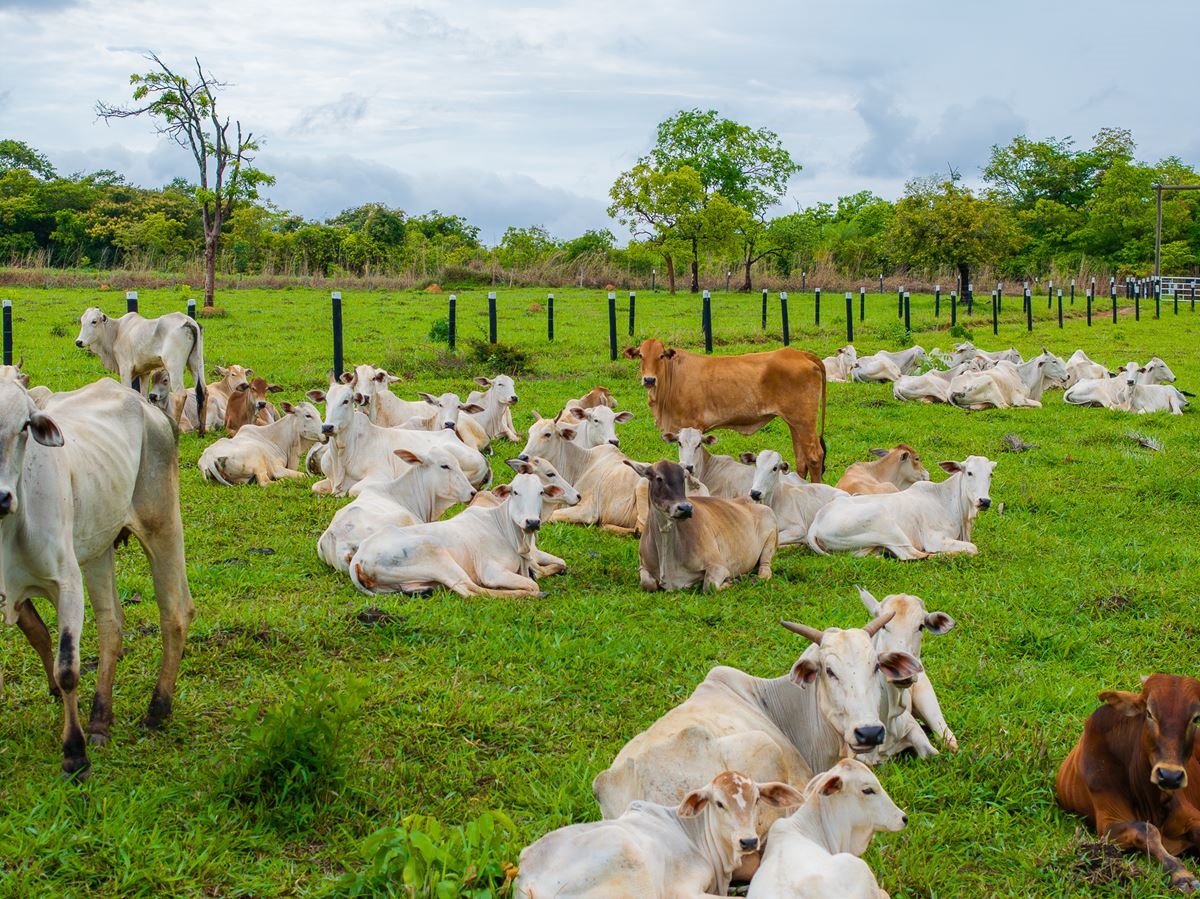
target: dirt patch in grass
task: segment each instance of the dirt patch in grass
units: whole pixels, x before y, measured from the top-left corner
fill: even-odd
[[[1077,835],[1078,842],[1073,848],[1072,872],[1089,885],[1094,887],[1115,884],[1129,884],[1138,877],[1138,870],[1131,857],[1126,854],[1112,842],[1087,840]]]

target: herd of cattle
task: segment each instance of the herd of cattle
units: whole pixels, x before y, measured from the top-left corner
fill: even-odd
[[[63,773],[85,777],[90,766],[77,701],[85,585],[96,622],[99,647],[96,693],[86,731],[93,744],[108,740],[123,617],[115,586],[114,548],[134,535],[150,559],[163,642],[160,672],[143,725],[155,729],[167,718],[193,607],[187,582],[179,501],[178,430],[229,431],[205,449],[198,462],[206,481],[227,486],[317,475],[314,492],[350,497],[317,540],[318,555],[365,592],[424,592],[441,585],[464,595],[539,595],[539,579],[565,571],[568,563],[537,545],[543,520],[597,526],[639,538],[640,584],[646,590],[719,589],[749,571],[768,579],[777,547],[802,544],[815,552],[884,552],[901,559],[977,551],[970,528],[987,506],[994,462],[982,456],[938,463],[950,476],[937,484],[906,443],[850,467],[834,487],[824,485],[826,380],[893,380],[896,396],[965,405],[1036,406],[1045,387],[1067,382],[1067,400],[1138,409],[1143,389],[1175,377],[1159,358],[1112,378],[1079,352],[1067,364],[1046,352],[1027,363],[959,345],[945,372],[911,375],[924,350],[857,358],[849,346],[827,361],[794,349],[726,357],[704,357],[648,340],[626,354],[638,360],[654,421],[680,461],[640,462],[622,453],[615,425],[631,418],[601,386],[531,425],[510,483],[487,490],[493,475],[485,450],[494,439],[519,440],[511,414],[518,397],[511,378],[479,379],[480,391],[402,400],[389,389],[395,378],[379,368],[361,365],[294,404],[267,400],[274,387],[239,365],[218,370],[222,380],[204,386],[202,334],[187,316],[112,318],[89,308],[76,341],[119,375],[68,393],[30,386],[19,365],[0,368],[0,608],[33,645],[64,708]],[[603,820],[553,831],[523,851],[515,892],[521,897],[725,895],[734,881],[749,882],[749,896],[886,897],[861,858],[875,832],[900,830],[907,822],[871,769],[905,750],[925,757],[958,746],[920,659],[923,634],[946,634],[956,622],[907,593],[877,598],[859,588],[871,620],[861,629],[782,624],[810,643],[786,675],[765,680],[724,665],[713,669],[688,698],[630,740],[592,784]],[[1200,844],[1200,768],[1193,747],[1200,716],[1200,681],[1155,674],[1139,693],[1107,692],[1057,775],[1058,801],[1124,847],[1151,854],[1184,892],[1200,886],[1176,854]],[[791,429],[796,468],[771,449],[735,458],[711,453],[713,427],[753,433],[776,416]],[[29,599],[46,596],[58,610],[55,640]],[[911,384],[923,377],[939,385],[922,395]],[[181,388],[185,368],[196,380],[194,394]],[[138,378],[147,400],[127,388]]]

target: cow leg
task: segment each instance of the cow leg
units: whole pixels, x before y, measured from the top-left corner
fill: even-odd
[[[157,681],[145,716],[141,722],[141,728],[156,730],[171,713],[173,695],[189,626],[196,614],[187,580],[183,545],[182,524],[176,512],[167,516],[152,533],[138,534],[151,567],[156,600],[159,612],[162,641],[162,657]]]
[[[536,568],[538,576],[549,576],[565,573],[567,566],[563,559],[535,548],[531,552],[530,556]]]
[[[772,578],[771,564],[778,549],[778,532],[772,530],[767,536],[760,554],[757,567],[757,576],[763,580]]]
[[[484,561],[480,568],[479,575],[479,580],[487,592],[498,591],[492,595],[520,596],[525,595],[537,595],[540,591],[537,581],[508,569],[495,560],[489,559]]]
[[[55,667],[55,679],[62,693],[64,710],[64,722],[62,734],[63,756],[62,771],[65,778],[85,779],[90,770],[85,741],[79,718],[77,689],[80,677],[80,657],[79,646],[84,617],[84,601],[81,572],[74,566],[68,566],[65,581],[60,581],[56,606],[58,617],[58,643]]]
[[[38,654],[42,661],[46,673],[51,696],[61,700],[61,691],[56,681],[54,660],[50,635],[48,629],[31,601],[26,600],[17,607],[17,625]]]
[[[956,752],[958,748],[957,739],[946,722],[932,684],[927,677],[922,677],[910,688],[914,715],[926,723],[936,736],[940,738],[948,750]]]
[[[973,542],[958,540],[943,536],[934,536],[925,541],[925,547],[927,554],[938,553],[948,554],[963,553],[970,555],[975,555],[979,552],[977,547]]]
[[[790,422],[788,426],[792,436],[793,452],[797,467],[798,474],[812,483],[822,483],[824,470],[825,450],[823,439],[818,437],[814,422],[812,427],[804,428]]]
[[[702,586],[703,592],[715,591],[719,591],[726,588],[733,581],[729,569],[722,565],[717,564],[709,566],[705,571]]]
[[[1150,823],[1142,821],[1117,821],[1108,825],[1103,834],[1124,849],[1150,855],[1157,860],[1169,877],[1172,887],[1186,893],[1194,892],[1200,889],[1200,882],[1179,859],[1169,853],[1164,846],[1159,829]]]
[[[97,626],[99,649],[99,661],[96,686],[87,732],[92,745],[103,745],[108,742],[113,721],[112,693],[116,664],[121,648],[123,619],[116,593],[114,561],[114,551],[110,549],[82,565],[89,598]]]

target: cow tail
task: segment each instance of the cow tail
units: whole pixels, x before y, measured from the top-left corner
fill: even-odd
[[[204,402],[205,396],[202,328],[198,322],[190,321],[189,326],[193,336],[193,347],[188,357],[187,364],[189,370],[192,374],[195,382],[195,391],[198,420],[198,432],[201,437],[205,436],[206,429]]]
[[[822,465],[822,480],[827,456],[827,446],[824,434],[826,419],[827,387],[828,382],[827,377],[822,377],[822,395],[821,418],[819,435],[819,440],[822,452],[821,467]],[[822,369],[824,375],[824,367],[822,362]]]
[[[227,457],[219,457],[210,461],[207,466],[202,471],[206,479],[230,487],[235,486],[225,476],[222,467],[222,461]]]

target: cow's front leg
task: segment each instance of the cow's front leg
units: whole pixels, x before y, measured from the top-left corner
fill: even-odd
[[[64,710],[64,722],[62,734],[63,755],[62,770],[64,777],[82,779],[88,775],[90,768],[83,732],[79,720],[77,689],[80,677],[80,664],[79,645],[84,617],[84,601],[81,572],[75,566],[70,566],[67,573],[69,580],[59,584],[55,603],[58,616],[58,642],[55,666],[55,679],[62,693]]]
[[[926,541],[925,548],[928,553],[954,554],[959,553],[973,555],[978,554],[978,547],[972,542],[955,539],[938,535]]]
[[[1122,821],[1109,824],[1102,833],[1123,848],[1152,856],[1157,860],[1168,875],[1172,887],[1186,893],[1194,892],[1200,889],[1200,880],[1184,865],[1182,861],[1169,853],[1163,845],[1161,834],[1157,827],[1145,821]]]
[[[702,585],[703,592],[718,591],[724,589],[729,586],[732,580],[730,570],[723,565],[717,564],[711,566],[705,570]]]
[[[659,582],[649,571],[646,567],[642,566],[639,569],[640,585],[642,589],[651,592],[659,591],[660,586]]]
[[[487,558],[480,567],[479,573],[479,581],[485,589],[480,592],[492,592],[496,595],[507,595],[518,596],[522,595],[535,596],[541,592],[536,580],[520,574],[507,568],[497,560]]]

